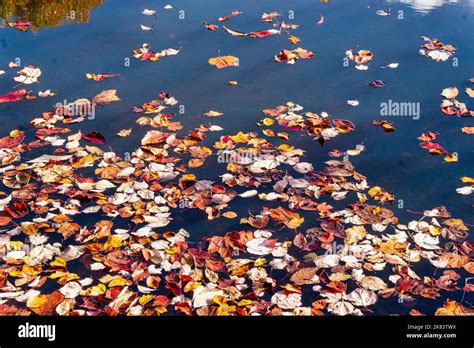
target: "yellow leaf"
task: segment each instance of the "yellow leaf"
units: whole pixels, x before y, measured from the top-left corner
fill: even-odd
[[[443,316],[452,315],[456,316],[467,315],[474,315],[474,310],[471,309],[467,307],[464,307],[462,304],[458,303],[454,300],[449,300],[449,299],[444,303],[443,307],[437,309],[435,313],[435,316]]]
[[[254,301],[253,301],[249,299],[244,299],[240,300],[237,304],[237,306],[241,307],[244,306],[248,306],[253,305]]]
[[[302,217],[300,218],[293,218],[287,223],[286,224],[287,227],[291,229],[295,229],[297,228],[304,222],[304,218]]]
[[[457,162],[458,160],[457,156],[453,154],[446,154],[445,158],[444,156],[444,161],[449,162],[447,163]]]
[[[298,37],[294,36],[291,36],[290,35],[289,40],[291,44],[295,44],[301,41]]]
[[[11,136],[9,137],[16,137],[21,134],[21,131],[17,129],[13,130],[12,130],[9,135]]]
[[[118,132],[117,135],[121,137],[126,137],[130,135],[132,131],[132,128],[127,128],[129,129],[124,129]]]
[[[262,122],[265,126],[270,126],[274,124],[274,120],[270,118],[264,118]]]
[[[123,241],[119,236],[115,235],[110,235],[104,245],[104,248],[112,247],[115,248],[122,246]]]
[[[139,301],[139,304],[143,306],[149,302],[154,298],[154,295],[146,294],[148,295],[143,295],[139,298],[138,303]]]
[[[92,155],[89,154],[81,158],[79,161],[82,164],[84,164],[88,162],[93,162],[99,159],[100,159],[100,157]]]
[[[192,281],[187,283],[183,290],[184,292],[188,292],[193,290],[200,286],[201,284],[201,282],[196,282]]]
[[[50,263],[51,268],[52,267],[65,268],[66,266],[66,261],[64,259],[57,257],[55,260]]]
[[[234,142],[238,142],[247,143],[249,140],[249,136],[246,134],[242,132],[238,132],[237,134],[230,137]]]
[[[278,146],[278,149],[281,151],[285,152],[289,152],[294,150],[294,146],[286,144],[282,144]]]
[[[178,252],[178,248],[174,246],[174,247],[164,250],[165,253],[168,254],[176,254]]]
[[[156,307],[155,310],[157,313],[158,314],[162,314],[167,312],[167,311],[166,307]]]
[[[474,184],[474,178],[470,177],[462,177],[461,176],[460,181],[464,183]]]
[[[115,287],[121,287],[127,284],[128,282],[129,281],[122,277],[117,277],[113,279],[108,283],[108,287],[110,288]]]
[[[223,305],[227,302],[227,298],[225,296],[221,295],[217,295],[213,297],[212,300],[215,304]]]
[[[48,296],[43,294],[40,294],[40,295],[32,297],[30,297],[27,301],[27,307],[30,308],[36,308],[40,307],[44,304],[45,304],[48,299]]]
[[[463,133],[470,134],[474,134],[474,127],[462,127],[461,130]]]
[[[225,305],[220,306],[217,310],[216,314],[219,316],[228,316],[232,313],[235,312],[236,308],[235,306],[228,306],[227,304],[223,304]]]
[[[429,227],[429,231],[431,235],[436,236],[440,234],[441,232],[440,228],[436,227],[437,226],[430,225]]]
[[[225,217],[229,219],[232,219],[238,216],[237,215],[235,212],[229,211],[230,212],[226,212],[222,214]]]
[[[369,189],[368,194],[372,197],[373,197],[377,194],[383,190],[379,187],[378,186],[374,186]]]
[[[65,284],[70,281],[75,280],[81,279],[80,278],[77,274],[73,273],[67,273],[61,277],[58,281],[59,284]]]
[[[211,110],[206,113],[202,115],[204,116],[209,117],[218,117],[223,115],[223,113],[215,110]]]
[[[237,57],[233,56],[220,56],[218,57],[211,58],[208,60],[208,64],[216,66],[219,69],[232,66],[239,66],[239,60]]]
[[[103,284],[99,284],[97,285],[92,287],[85,290],[80,291],[80,295],[85,296],[98,296],[104,294],[106,291],[106,286]]]
[[[193,174],[186,174],[181,177],[181,181],[196,181],[196,176]]]
[[[356,243],[361,240],[367,235],[367,231],[363,225],[358,225],[349,228],[345,230],[346,234],[346,244],[352,244]]]
[[[273,130],[269,129],[265,129],[261,131],[263,132],[262,133],[267,136],[271,137],[275,136],[275,134]]]

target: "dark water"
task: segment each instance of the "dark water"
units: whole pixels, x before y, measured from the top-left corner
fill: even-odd
[[[9,61],[20,58],[23,66],[32,64],[44,71],[34,91],[51,89],[59,94],[55,97],[0,105],[0,136],[5,136],[14,128],[27,128],[31,119],[52,108],[53,103],[92,97],[104,89],[117,89],[122,101],[96,111],[96,118],[71,127],[84,132],[99,131],[108,136],[108,145],[121,155],[138,147],[147,127],[135,127],[136,115],[129,109],[154,98],[157,91],[168,91],[185,107],[185,114],[176,116],[188,130],[208,120],[198,116],[211,109],[223,112],[225,116],[211,120],[225,129],[226,134],[257,129],[256,123],[262,118],[260,110],[293,101],[314,112],[326,111],[335,117],[351,120],[356,126],[356,131],[334,138],[322,147],[304,136],[294,144],[307,150],[307,160],[320,167],[327,158],[327,152],[334,148],[345,150],[364,143],[366,151],[351,159],[358,171],[367,176],[369,183],[393,192],[402,205],[394,212],[404,221],[418,217],[405,210],[420,211],[442,205],[469,224],[474,224],[472,213],[473,196],[462,196],[455,193],[461,176],[474,176],[473,135],[461,134],[460,127],[474,125],[473,119],[444,116],[439,112],[441,89],[455,85],[462,92],[468,85],[467,79],[474,76],[474,1],[401,1],[332,1],[325,3],[307,0],[292,1],[272,0],[247,1],[237,0],[173,1],[174,10],[165,10],[155,1],[111,1],[66,1],[46,2],[37,8],[11,5],[11,1],[1,1],[2,16],[30,19],[35,27],[33,31],[0,30],[0,68],[8,72],[0,78],[0,95],[12,89],[14,71],[7,67]],[[263,12],[295,13],[292,22],[302,25],[294,34],[301,39],[301,46],[316,53],[314,59],[298,61],[295,65],[275,64],[272,56],[291,46],[284,35],[258,39],[232,37],[223,31],[207,32],[201,24],[205,21],[217,23],[216,19],[236,9],[244,13],[225,23],[230,28],[246,32],[265,29],[269,26],[259,21]],[[185,225],[195,241],[201,236],[238,228],[238,220],[206,221],[202,212],[192,210],[175,218],[170,227]],[[438,63],[418,54],[422,34],[459,47],[455,54],[459,66],[453,66],[452,61]],[[419,147],[417,137],[426,130],[440,132],[439,143],[449,151],[458,153],[458,163],[445,163],[441,157],[433,157]],[[389,101],[421,103],[421,117],[417,120],[407,117],[381,117],[380,103]],[[146,41],[156,50],[182,47],[181,53],[155,62],[132,60],[128,68],[123,62]],[[375,56],[367,72],[343,66],[345,50],[371,49]],[[206,62],[217,54],[239,56],[241,67],[218,70]],[[84,74],[107,72],[119,73],[120,77],[96,83],[86,80]],[[139,30],[140,24],[151,26],[155,20],[140,13],[145,8],[159,8],[154,33]],[[396,131],[388,134],[373,126],[372,120],[384,118],[395,123]],[[194,171],[201,178],[218,179],[211,166]],[[132,135],[124,139],[113,136],[118,130],[134,127]],[[372,89],[366,83],[378,78],[386,82],[386,88]],[[65,19],[72,8],[80,8],[77,22]],[[240,213],[253,208],[244,202],[232,209]],[[376,16],[375,11],[390,8],[392,13],[389,17]],[[359,99],[359,107],[347,106],[347,99]],[[393,62],[400,63],[397,69],[378,68]],[[322,14],[326,22],[320,26],[314,25]],[[472,107],[473,103],[466,95],[459,98]],[[230,79],[240,83],[235,87],[225,86]],[[209,136],[209,144],[221,134],[217,132]],[[59,6],[47,14],[52,3]]]

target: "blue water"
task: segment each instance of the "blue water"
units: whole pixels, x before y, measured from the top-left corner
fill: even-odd
[[[224,127],[226,134],[261,129],[254,124],[263,117],[259,110],[293,101],[314,112],[326,111],[335,117],[350,120],[356,125],[356,130],[330,140],[322,147],[304,135],[294,143],[307,151],[307,159],[321,169],[330,149],[346,150],[363,143],[367,150],[351,159],[357,170],[368,177],[369,184],[378,185],[395,194],[396,200],[402,200],[401,210],[394,206],[394,213],[403,220],[419,218],[406,210],[419,211],[442,205],[467,224],[474,224],[472,213],[473,196],[462,196],[455,193],[461,176],[474,176],[473,136],[461,133],[461,126],[474,126],[473,119],[442,115],[439,110],[441,89],[456,85],[461,92],[460,99],[472,107],[474,103],[462,91],[469,86],[467,79],[474,76],[474,1],[449,2],[433,1],[433,6],[423,7],[424,2],[412,1],[412,5],[391,1],[332,1],[325,3],[307,0],[291,1],[276,0],[242,1],[170,1],[176,10],[164,11],[162,2],[110,0],[91,10],[89,22],[38,28],[31,32],[21,32],[7,28],[0,30],[0,68],[8,72],[0,78],[0,94],[10,91],[16,83],[12,79],[15,70],[7,68],[8,62],[20,57],[23,65],[36,65],[44,71],[34,91],[51,89],[59,94],[55,97],[0,105],[0,137],[17,127],[32,133],[27,123],[58,102],[89,98],[106,89],[116,89],[122,101],[96,111],[96,118],[71,127],[84,132],[99,131],[106,135],[110,148],[122,155],[138,147],[148,128],[135,125],[136,115],[130,109],[154,98],[157,91],[168,91],[185,107],[185,114],[175,116],[188,130],[209,120],[198,116],[212,109],[222,111],[225,116],[210,120]],[[203,28],[203,21],[219,24],[216,19],[236,9],[244,13],[223,24],[243,32],[267,29],[270,25],[260,22],[261,13],[275,11],[286,15],[293,10],[295,18],[287,21],[302,25],[293,33],[301,39],[300,46],[316,53],[314,59],[298,61],[294,66],[272,62],[274,55],[292,46],[285,35],[256,39],[232,37],[220,29],[211,33]],[[195,241],[201,236],[239,228],[238,220],[206,221],[202,212],[193,210],[175,218],[170,227],[185,225]],[[457,46],[457,67],[450,61],[438,63],[418,54],[423,35]],[[440,132],[438,140],[449,152],[458,152],[458,163],[448,163],[420,148],[417,137],[426,130]],[[388,100],[421,103],[421,116],[418,121],[408,117],[381,117],[379,104]],[[155,50],[183,47],[181,53],[155,62],[142,62],[131,58],[131,66],[123,66],[126,58],[146,41]],[[360,71],[343,65],[345,50],[370,49],[375,54],[368,71]],[[239,56],[241,67],[218,70],[206,62],[217,54]],[[87,73],[118,72],[120,77],[95,83],[84,78]],[[371,124],[373,120],[384,118],[395,123],[396,131],[388,134]],[[193,171],[201,178],[218,179],[212,165]],[[234,211],[243,214],[254,207],[246,201],[236,205]],[[145,8],[158,8],[157,21],[140,13]],[[132,135],[124,139],[114,136],[117,131],[130,127],[134,129]],[[366,85],[375,78],[385,81],[386,88],[374,89]],[[390,17],[376,16],[376,10],[391,8]],[[140,30],[140,24],[151,26],[154,22],[154,34]],[[361,104],[355,108],[346,104],[347,99],[358,99]],[[400,63],[397,69],[378,68],[393,62]],[[208,135],[208,144],[220,137],[220,132]],[[238,80],[238,87],[226,86],[228,80]],[[321,14],[326,22],[320,26],[315,25]],[[184,19],[179,19],[179,10],[184,11]],[[401,10],[404,19],[396,18]]]

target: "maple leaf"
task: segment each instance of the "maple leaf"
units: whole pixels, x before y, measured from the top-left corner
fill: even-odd
[[[217,57],[211,58],[208,60],[208,64],[216,66],[219,70],[220,69],[232,66],[239,66],[239,58],[238,58],[234,56],[221,56]]]

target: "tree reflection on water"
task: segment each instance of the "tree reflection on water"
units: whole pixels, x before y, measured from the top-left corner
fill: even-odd
[[[91,11],[94,7],[98,7],[103,4],[103,0],[13,0],[0,0],[0,16],[5,24],[9,20],[22,19],[30,21],[33,29],[58,26],[64,23],[74,22],[79,23],[86,23],[90,21]]]

